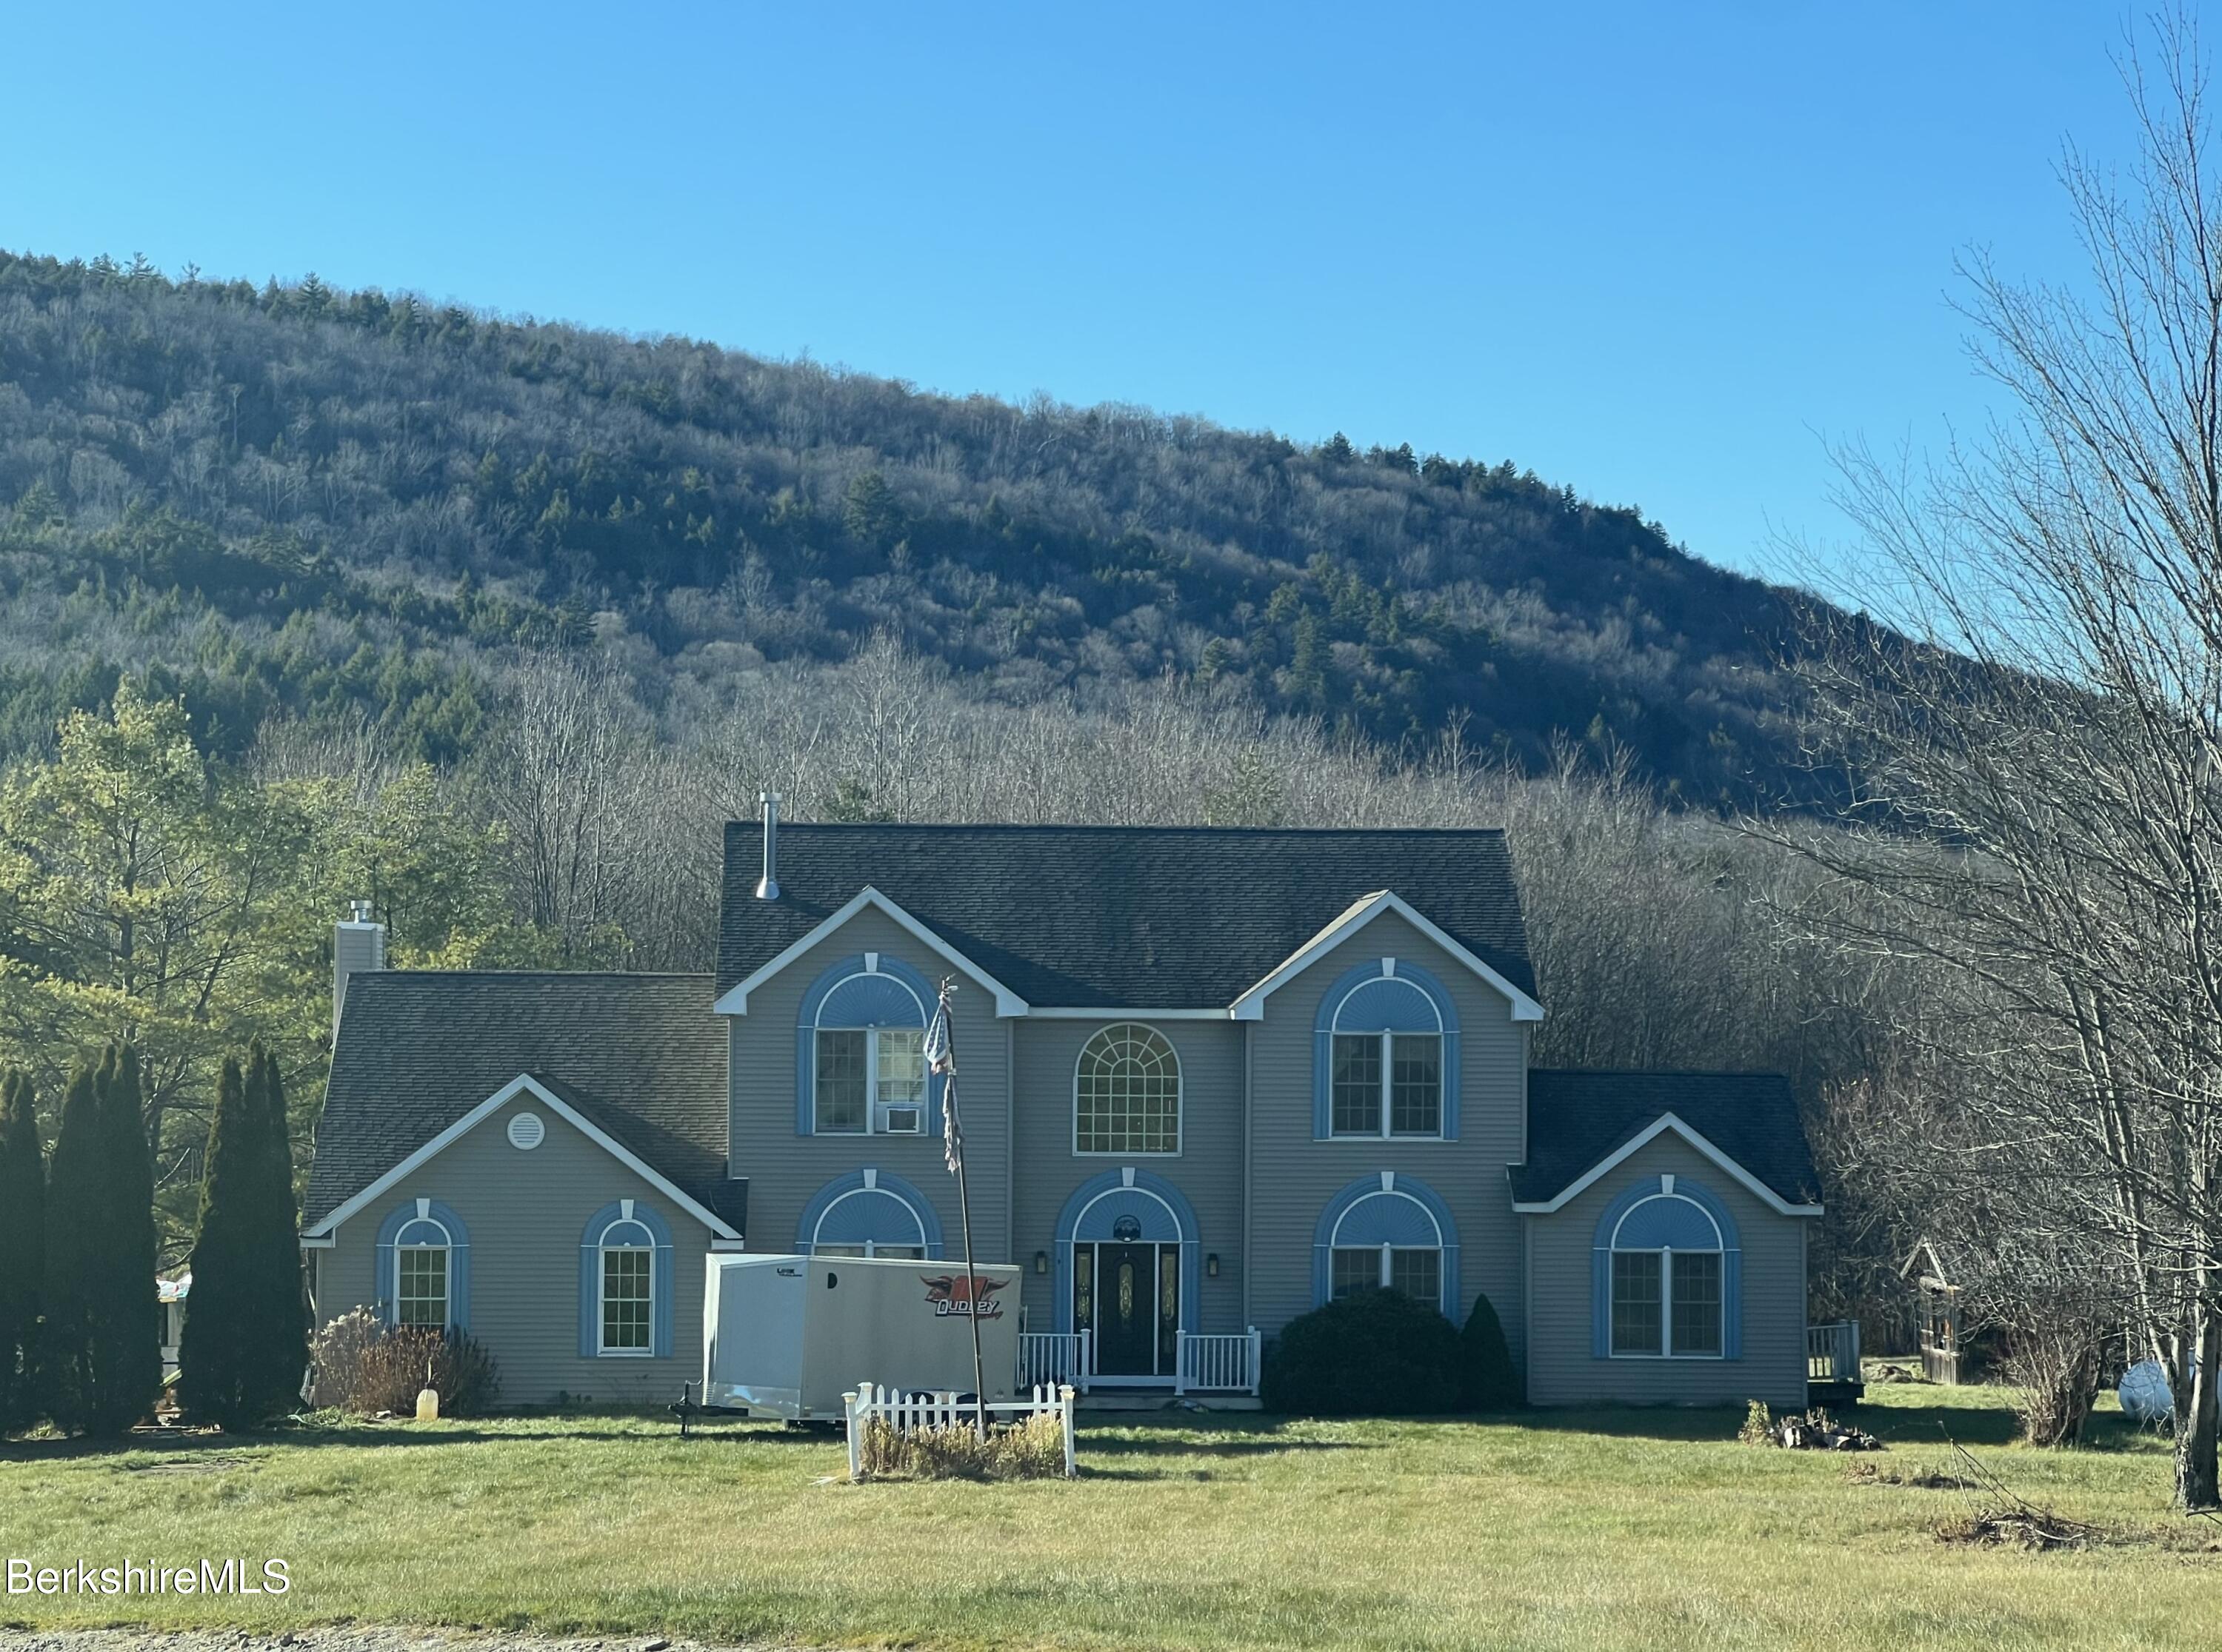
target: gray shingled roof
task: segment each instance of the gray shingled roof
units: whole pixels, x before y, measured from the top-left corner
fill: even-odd
[[[760,822],[728,824],[717,989],[725,992],[871,885],[1029,1004],[1046,1007],[1225,1007],[1361,898],[1385,890],[1397,894],[1528,994],[1535,992],[1522,918],[1504,835],[1498,830],[1290,830],[1238,829],[781,824],[777,838],[779,901],[755,898],[763,853]]]
[[[1673,1113],[1788,1203],[1818,1203],[1820,1193],[1808,1143],[1789,1082],[1773,1073],[1534,1069],[1528,1074],[1528,1158],[1513,1172],[1514,1197],[1522,1203],[1547,1201],[1667,1111]]]
[[[305,1221],[315,1223],[522,1073],[529,1073],[691,1196],[738,1227],[743,1185],[725,1180],[726,1049],[724,1026],[711,1011],[712,984],[708,976],[538,972],[380,972],[355,974],[348,982],[307,1197]]]

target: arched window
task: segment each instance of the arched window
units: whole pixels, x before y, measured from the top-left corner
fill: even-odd
[[[1598,1353],[1612,1358],[1736,1358],[1740,1314],[1740,1252],[1733,1218],[1716,1198],[1694,1183],[1668,1174],[1642,1182],[1614,1202],[1600,1219],[1595,1246]]]
[[[932,1004],[932,990],[918,971],[884,954],[865,953],[837,964],[819,976],[802,1001],[797,1030],[798,1133],[807,1135],[938,1135],[940,1079],[927,1073],[922,1044]]]
[[[932,1204],[916,1188],[901,1178],[873,1167],[837,1179],[819,1190],[806,1207],[798,1225],[796,1249],[802,1255],[927,1259],[942,1255],[942,1228]]]
[[[642,1358],[670,1356],[673,1340],[674,1249],[670,1230],[660,1214],[644,1201],[627,1198],[606,1205],[589,1220],[581,1236],[580,1274],[580,1352],[583,1357]]]
[[[1089,1039],[1080,1052],[1076,1073],[1075,1153],[1176,1155],[1180,1148],[1181,1073],[1177,1056],[1166,1039],[1152,1029],[1135,1023],[1106,1026]]]
[[[599,1346],[600,1353],[647,1355],[652,1347],[654,1238],[644,1224],[636,1220],[622,1220],[605,1229],[599,1245],[600,1266],[600,1311]]]
[[[389,1324],[439,1330],[468,1326],[469,1242],[467,1229],[453,1209],[427,1198],[406,1201],[389,1213],[380,1229],[376,1246],[377,1287]]]
[[[1454,1139],[1457,1132],[1458,1023],[1452,1000],[1431,975],[1409,961],[1385,956],[1347,972],[1321,1000],[1315,1027],[1315,1136],[1326,1138]]]
[[[1316,1228],[1315,1247],[1315,1299],[1319,1304],[1364,1289],[1391,1289],[1426,1302],[1455,1321],[1459,1301],[1457,1278],[1458,1240],[1448,1209],[1433,1191],[1409,1177],[1385,1173],[1347,1186],[1328,1205]]]

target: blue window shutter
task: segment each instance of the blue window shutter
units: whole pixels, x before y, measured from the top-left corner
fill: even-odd
[[[1445,1141],[1457,1141],[1459,1133],[1461,1085],[1460,1070],[1460,1040],[1459,1031],[1453,1026],[1447,1028],[1442,1036],[1442,1094],[1441,1132]]]
[[[814,1135],[814,1029],[807,1023],[798,1028],[796,1036],[796,1129],[798,1136]]]
[[[669,1358],[673,1355],[675,1342],[675,1272],[674,1248],[666,1236],[659,1234],[654,1254],[654,1273],[656,1299],[651,1354],[657,1358]]]
[[[580,1247],[578,1292],[578,1351],[581,1358],[596,1358],[599,1353],[600,1242],[606,1229],[621,1215],[621,1206],[614,1201],[596,1212],[585,1227]]]
[[[1322,1028],[1315,1034],[1315,1063],[1314,1135],[1315,1140],[1328,1140],[1331,1134],[1332,1033]]]
[[[1730,1248],[1724,1251],[1723,1257],[1723,1354],[1725,1360],[1740,1361],[1742,1352],[1742,1342],[1741,1248]]]
[[[470,1266],[471,1245],[459,1222],[450,1230],[458,1236],[450,1248],[450,1282],[449,1321],[452,1329],[468,1332],[470,1321]]]
[[[1611,1253],[1607,1248],[1593,1248],[1592,1309],[1592,1355],[1596,1359],[1610,1358]]]

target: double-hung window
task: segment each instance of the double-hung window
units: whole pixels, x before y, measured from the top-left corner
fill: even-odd
[[[1333,1037],[1332,1131],[1336,1136],[1436,1137],[1442,1133],[1442,1041],[1440,1034],[1385,1031],[1363,1034],[1337,1033]]]
[[[922,1029],[820,1029],[816,1035],[815,1129],[821,1134],[919,1134],[924,1132],[927,1083]]]
[[[1619,1218],[1610,1236],[1610,1349],[1614,1357],[1718,1358],[1723,1355],[1725,1338],[1724,1267],[1725,1242],[1718,1224],[1703,1206],[1680,1195],[1664,1192],[1644,1198]]]
[[[1398,960],[1382,959],[1378,975],[1361,972],[1340,983],[1321,1004],[1320,1024],[1328,1069],[1323,1097],[1325,1134],[1335,1137],[1441,1139],[1446,1135],[1447,1042],[1455,1025],[1437,989],[1423,984],[1409,964],[1399,973]]]

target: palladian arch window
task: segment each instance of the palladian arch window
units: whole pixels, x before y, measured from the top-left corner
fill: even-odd
[[[1730,1248],[1717,1221],[1702,1204],[1680,1193],[1661,1192],[1642,1198],[1620,1214],[1610,1234],[1610,1350],[1615,1357],[1719,1357],[1724,1351],[1725,1259]]]
[[[1432,975],[1409,960],[1385,957],[1355,967],[1334,985],[1321,1000],[1315,1025],[1315,1135],[1317,1139],[1346,1138],[1455,1140],[1458,1134],[1459,1025],[1451,998]]]
[[[1076,1076],[1075,1151],[1080,1154],[1174,1155],[1180,1150],[1181,1075],[1177,1056],[1165,1038],[1152,1028],[1135,1023],[1120,1023],[1104,1028],[1089,1039],[1079,1055]]]

